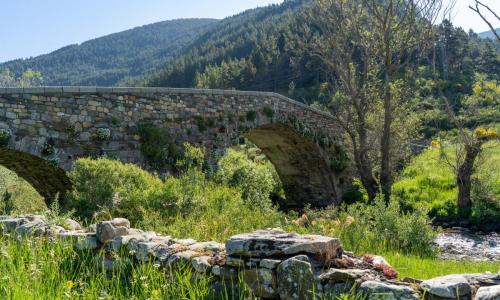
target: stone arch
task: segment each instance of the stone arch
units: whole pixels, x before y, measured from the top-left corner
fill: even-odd
[[[34,187],[37,191],[45,200],[48,206],[59,194],[59,198],[62,202],[67,191],[71,190],[71,182],[64,170],[54,166],[47,161],[41,158],[28,153],[6,148],[0,148],[0,165],[1,165],[14,172],[20,177],[24,179]]]
[[[286,196],[285,208],[291,209],[296,208],[303,208],[305,204],[309,204],[314,207],[322,207],[334,204],[338,204],[341,196],[336,180],[335,176],[330,167],[328,156],[318,145],[297,132],[293,128],[280,124],[268,124],[250,130],[246,135],[249,140],[260,148],[273,164],[282,181]]]

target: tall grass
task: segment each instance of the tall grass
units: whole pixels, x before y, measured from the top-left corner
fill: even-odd
[[[99,255],[88,252],[74,252],[72,246],[65,242],[40,239],[26,240],[15,240],[8,238],[0,237],[0,299],[67,299],[71,298],[86,299],[227,299],[248,297],[249,291],[242,289],[242,295],[231,295],[230,293],[214,294],[211,284],[211,276],[198,276],[188,267],[183,267],[176,269],[164,269],[153,263],[134,264],[127,260],[114,271],[110,273],[105,271],[102,267]]]
[[[402,206],[409,209],[413,209],[420,206],[428,209],[431,217],[444,221],[454,220],[458,218],[458,213],[456,204],[457,194],[457,188],[452,170],[445,160],[440,155],[440,151],[445,151],[452,161],[454,156],[454,146],[447,145],[443,150],[432,148],[426,150],[414,158],[411,162],[402,172],[393,186],[393,195],[399,199]],[[473,196],[474,204],[472,216],[477,223],[491,221],[483,216],[484,221],[480,219],[484,213],[484,206],[497,207],[497,214],[500,210],[500,153],[497,141],[484,144],[484,150],[477,162],[477,170],[474,176]]]

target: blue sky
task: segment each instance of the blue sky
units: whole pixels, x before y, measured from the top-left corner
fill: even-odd
[[[47,53],[69,44],[79,43],[89,39],[147,24],[172,19],[198,17],[222,18],[238,13],[247,9],[274,3],[281,3],[283,0],[0,0],[0,62],[18,58],[23,58]],[[472,12],[467,7],[473,0],[456,0],[457,2],[453,16],[454,23],[466,29],[472,28],[477,32],[488,30],[487,26]],[[496,11],[500,12],[500,0],[483,0]],[[500,27],[496,22],[495,27]]]

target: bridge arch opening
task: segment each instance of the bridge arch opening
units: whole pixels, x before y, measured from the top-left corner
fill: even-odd
[[[262,151],[274,166],[281,180],[285,192],[286,198],[283,208],[288,209],[300,209],[309,204],[314,207],[323,207],[334,204],[339,204],[341,194],[338,185],[338,180],[329,166],[328,157],[323,149],[290,127],[280,124],[267,124],[250,130],[245,136],[250,141],[262,150]]]
[[[0,148],[0,165],[12,171],[25,180],[45,199],[45,203],[49,205],[58,197],[62,201],[65,195],[71,188],[71,181],[64,170],[54,166],[49,162],[41,158],[28,153],[6,148]]]

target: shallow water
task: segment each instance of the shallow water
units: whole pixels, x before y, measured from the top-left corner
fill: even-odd
[[[483,260],[500,261],[500,233],[495,233],[483,234],[470,232],[469,230],[461,228],[453,228],[439,234],[435,241],[434,241],[441,251],[440,257],[444,259],[462,259]]]

